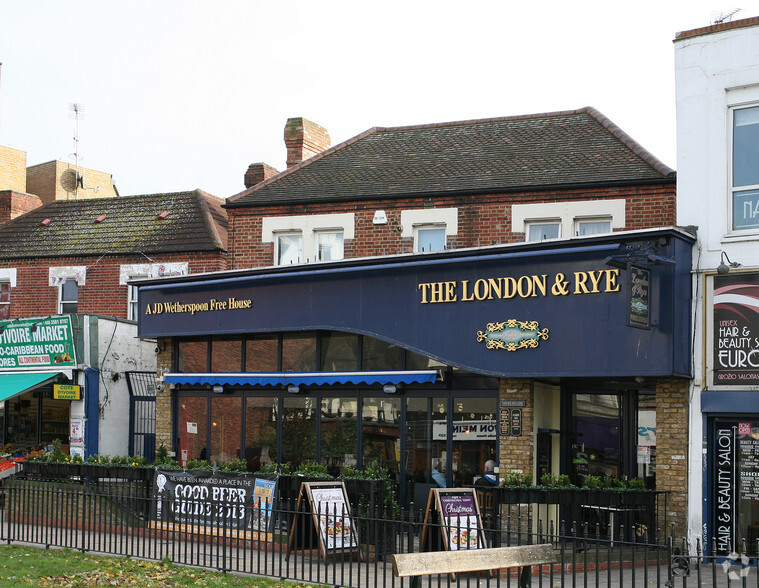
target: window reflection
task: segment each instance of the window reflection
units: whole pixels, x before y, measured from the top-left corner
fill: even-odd
[[[277,437],[278,403],[277,398],[257,397],[247,397],[246,402],[246,437],[245,457],[249,472],[256,472],[266,465],[277,462]]]
[[[299,333],[295,334],[284,334],[282,344],[282,371],[312,371],[316,370],[316,338],[315,334],[309,333]]]
[[[357,467],[357,442],[358,444],[356,409],[357,401],[355,397],[324,397],[321,402],[321,432],[322,436],[321,453],[321,462],[326,465],[331,475],[336,476],[342,474],[346,466]]]
[[[282,435],[282,463],[286,463],[294,470],[302,463],[307,460],[316,460],[316,400],[312,397],[299,397],[286,397],[283,402]]]
[[[387,469],[393,478],[397,479],[400,472],[400,398],[394,397],[370,397],[364,399],[362,412],[363,462],[365,467],[377,462]]]

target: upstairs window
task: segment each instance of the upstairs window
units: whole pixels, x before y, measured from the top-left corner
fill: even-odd
[[[344,259],[344,238],[343,231],[317,231],[316,236],[317,261],[329,261]]]
[[[759,229],[759,106],[733,109],[732,145],[732,230],[754,230]]]
[[[59,314],[73,314],[77,313],[78,303],[78,285],[75,279],[68,279],[60,283],[59,290],[59,306],[58,310]]]
[[[527,239],[529,241],[540,241],[548,239],[555,239],[560,237],[560,223],[557,221],[552,221],[550,222],[532,222],[528,224]]]
[[[128,319],[132,321],[138,321],[138,286],[128,285]]]
[[[446,243],[446,230],[445,226],[436,225],[432,226],[416,227],[415,244],[415,251],[422,252],[441,251],[445,249]]]
[[[595,219],[584,219],[576,221],[576,234],[579,236],[585,236],[609,233],[611,232],[611,220]]]
[[[277,265],[285,265],[298,264],[302,262],[303,241],[301,233],[281,233],[276,236],[276,241],[277,249],[275,253]]]
[[[10,293],[11,287],[10,282],[0,281],[0,319],[10,319]]]

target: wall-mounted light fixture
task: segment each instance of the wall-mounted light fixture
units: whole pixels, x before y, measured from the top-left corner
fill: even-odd
[[[394,384],[390,383],[383,385],[383,392],[387,394],[393,394],[397,392],[397,386]]]
[[[719,275],[724,275],[728,274],[731,268],[737,268],[741,266],[741,264],[737,262],[732,262],[724,251],[721,252],[721,262],[716,270]]]
[[[220,384],[215,384],[212,389],[214,393],[219,394],[223,393],[224,391],[224,386]]]
[[[292,394],[298,394],[300,390],[299,386],[295,384],[288,384],[287,387],[287,391]]]

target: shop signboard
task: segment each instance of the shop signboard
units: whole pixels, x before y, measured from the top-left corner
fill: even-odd
[[[154,483],[154,507],[152,526],[156,528],[203,533],[216,533],[252,539],[265,539],[272,530],[272,501],[275,494],[276,478],[220,472],[171,471],[158,469],[156,473]]]
[[[759,385],[759,274],[735,274],[737,275],[714,276],[713,301],[713,384],[718,385]]]
[[[630,266],[628,272],[628,326],[646,329],[650,329],[650,320],[651,312],[650,303],[651,271],[647,269],[634,266]]]
[[[8,321],[0,321],[0,369],[17,368],[72,367],[77,365],[70,316],[65,315],[40,319],[15,319]]]
[[[67,400],[81,400],[81,387],[78,385],[53,385],[53,395],[54,399]]]

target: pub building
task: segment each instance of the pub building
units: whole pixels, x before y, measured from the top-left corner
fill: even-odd
[[[363,467],[378,459],[395,477],[403,504],[425,500],[436,468],[444,473],[447,487],[472,485],[490,458],[499,465],[499,473],[522,472],[538,480],[543,473],[567,474],[578,484],[585,475],[643,477],[651,489],[670,490],[668,515],[680,525],[685,523],[684,448],[687,443],[688,386],[691,375],[691,234],[675,228],[619,232],[596,236],[233,271],[132,282],[139,287],[139,337],[158,339],[159,355],[156,440],[176,452],[179,461],[243,459],[253,472],[266,463],[286,463],[293,469],[306,460],[317,460],[337,476],[346,466]]]

